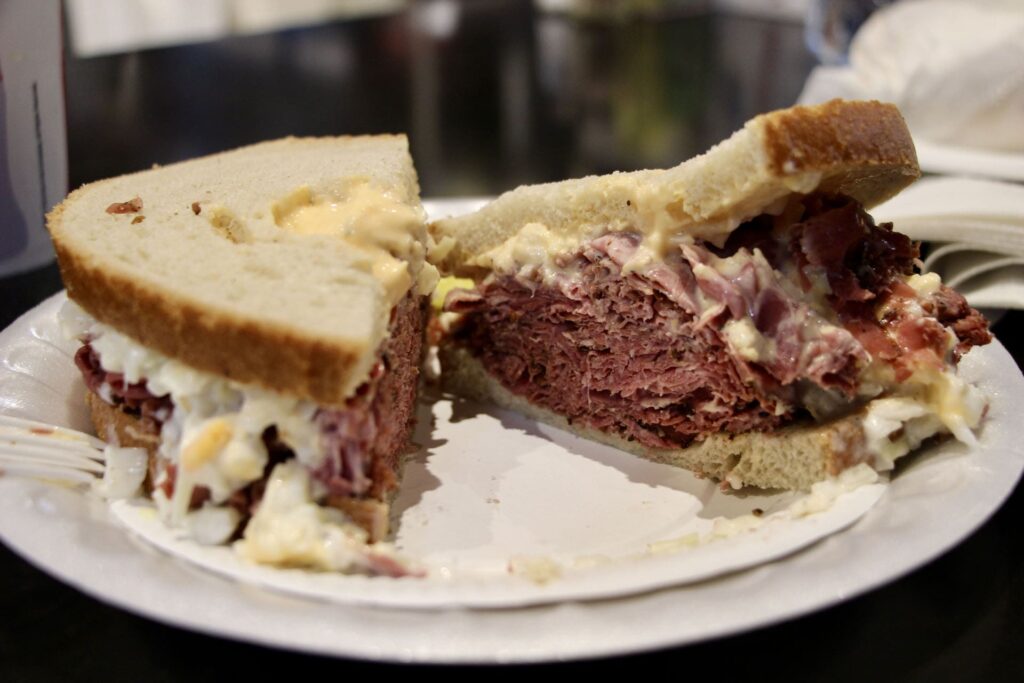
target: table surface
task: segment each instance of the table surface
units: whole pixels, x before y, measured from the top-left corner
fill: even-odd
[[[792,104],[813,64],[798,24],[704,11],[697,2],[657,16],[573,17],[538,13],[523,1],[486,0],[462,3],[423,3],[404,13],[116,56],[66,61],[70,185],[279,136],[408,132],[424,196],[488,195],[520,184],[613,170],[671,165],[708,148],[757,113]],[[617,676],[649,665],[687,672],[705,669],[737,679],[760,677],[824,680],[1024,680],[1024,578],[1020,524],[1024,499],[1019,487],[1001,510],[966,542],[926,566],[879,590],[803,618],[710,642],[611,659],[548,665],[570,674],[604,671]],[[0,548],[0,680],[220,680],[226,675],[259,675],[269,667],[288,666],[293,674],[358,675],[385,673],[386,665],[302,655],[186,632],[116,610],[48,577],[5,548]],[[0,281],[0,328],[60,287],[55,266]],[[993,328],[1020,365],[1024,352],[1019,313],[1006,314]]]

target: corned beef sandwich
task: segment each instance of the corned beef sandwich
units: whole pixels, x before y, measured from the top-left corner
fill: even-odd
[[[898,193],[920,175],[912,139],[897,108],[876,102],[832,102],[812,107],[796,107],[759,116],[714,149],[673,169],[621,173],[521,188],[506,193],[476,213],[438,221],[431,226],[442,271],[474,279],[475,287],[451,290],[446,299],[441,354],[443,383],[455,393],[490,401],[648,458],[682,466],[735,487],[802,488],[862,461],[884,470],[929,437],[949,433],[969,443],[985,412],[985,399],[955,373],[960,355],[991,340],[985,320],[933,274],[917,274],[918,246],[887,224],[876,224],[866,209]]]
[[[424,261],[426,230],[415,171],[403,135],[280,140],[90,184],[74,192],[49,215],[49,227],[70,301],[62,314],[66,329],[84,342],[75,359],[88,387],[88,401],[99,436],[124,446],[141,446],[149,452],[147,485],[163,519],[204,543],[236,542],[240,554],[257,562],[393,574],[407,571],[386,544],[366,545],[388,534],[389,503],[397,488],[413,422],[427,295],[436,283],[436,270]]]

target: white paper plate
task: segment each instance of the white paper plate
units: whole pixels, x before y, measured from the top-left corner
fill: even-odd
[[[398,609],[354,604],[352,596],[325,595],[305,579],[271,592],[197,568],[138,541],[111,519],[106,505],[80,492],[16,478],[0,478],[0,535],[9,546],[45,570],[103,600],[169,623],[236,638],[322,653],[405,661],[530,661],[625,652],[702,639],[764,624],[832,604],[899,576],[949,548],[984,521],[1010,493],[1024,465],[1024,455],[1011,407],[1024,399],[1024,379],[1005,350],[996,345],[971,352],[962,369],[995,399],[978,449],[972,453],[955,442],[931,449],[907,465],[889,486],[883,498],[852,527],[794,555],[739,572],[684,586],[634,593],[682,580],[666,580],[666,567],[694,555],[629,558],[636,546],[676,534],[678,520],[643,524],[643,533],[630,537],[620,528],[603,554],[624,557],[544,585],[496,574],[487,554],[457,566],[451,582],[391,581],[387,595],[413,594],[397,601],[418,609]],[[545,516],[545,509],[509,511],[517,477],[538,466],[550,476],[539,485],[556,488],[563,467],[580,464],[591,480],[570,480],[573,488],[647,489],[652,497],[676,498],[686,475],[674,469],[667,475],[656,466],[503,413],[484,413],[451,423],[452,437],[478,423],[501,427],[500,436],[465,445],[432,442],[430,464],[416,463],[410,475],[429,479],[408,488],[423,494],[398,504],[406,508],[401,541],[414,544],[417,519],[428,528],[446,512],[463,517],[478,536],[461,538],[462,548],[441,548],[435,560],[452,563],[460,552],[515,538],[516,525],[495,530],[495,519],[521,519],[527,529]],[[59,301],[50,300],[0,334],[0,409],[81,428],[86,422],[80,396],[69,390],[76,375],[54,334],[53,313]],[[557,555],[548,544],[565,532],[545,530],[518,537],[525,554]],[[520,605],[540,601],[549,604],[505,609],[469,609],[455,605]],[[749,559],[751,535],[728,540]],[[435,509],[448,486],[456,509]],[[453,203],[432,206],[436,213],[457,212],[462,207]],[[538,500],[557,505],[559,498],[542,489]],[[581,602],[572,597],[631,596]],[[440,402],[434,411],[441,422],[449,409]],[[492,460],[509,438],[511,452]],[[724,501],[741,508],[750,502],[731,497]],[[734,514],[734,510],[706,510],[706,514]],[[774,545],[778,539],[754,542],[754,546]],[[463,580],[476,571],[477,583]],[[429,478],[443,473],[444,483]]]
[[[394,506],[402,514],[396,546],[428,571],[426,578],[391,579],[256,566],[239,559],[230,547],[204,547],[162,524],[148,500],[114,502],[112,518],[158,549],[233,580],[322,601],[407,608],[514,607],[556,601],[609,598],[701,580],[783,557],[857,521],[884,493],[884,483],[866,485],[839,497],[829,510],[794,518],[786,507],[801,494],[732,495],[677,468],[651,463],[512,414],[435,396],[421,402],[416,441],[426,447],[407,466],[401,493]],[[65,298],[58,294],[4,333],[0,357],[19,372],[0,373],[0,393],[21,398],[0,402],[0,411],[43,421],[55,421],[47,401],[59,394],[61,405],[74,405],[86,391],[71,360],[77,344],[62,341],[55,316]],[[714,517],[727,521],[757,509],[764,511],[757,529],[714,537]],[[27,400],[40,378],[46,382],[42,401],[32,406]],[[680,545],[677,551],[651,554],[649,544]],[[673,542],[694,535],[712,540],[695,545]],[[78,419],[58,424],[80,427]]]
[[[151,504],[144,501],[121,501],[113,505],[114,516],[140,537],[175,556],[239,581],[318,600],[405,608],[512,607],[558,601],[615,597],[701,580],[783,557],[855,522],[886,490],[882,483],[863,486],[839,498],[828,511],[792,519],[784,508],[793,495],[748,495],[741,498],[721,493],[716,485],[663,465],[656,465],[504,412],[477,412],[453,421],[451,400],[439,400],[431,406],[421,404],[420,431],[434,442],[428,458],[418,458],[408,465],[397,507],[403,512],[396,544],[406,555],[420,560],[429,572],[426,577],[397,580],[258,566],[241,561],[229,547],[202,547],[162,524]],[[674,541],[690,534],[711,535],[714,524],[701,509],[728,514],[722,520],[748,513],[756,507],[765,511],[761,527],[694,546]],[[648,544],[666,541],[677,549],[652,555]]]

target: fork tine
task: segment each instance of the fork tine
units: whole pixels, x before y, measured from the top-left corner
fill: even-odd
[[[104,470],[104,465],[93,460],[55,451],[45,451],[27,450],[23,448],[12,449],[0,444],[0,469],[6,464],[17,465],[29,465],[34,464],[75,469],[101,474]]]
[[[0,446],[5,446],[21,448],[34,448],[38,450],[59,451],[65,453],[73,453],[80,456],[102,461],[104,457],[104,453],[85,443],[57,438],[0,426]]]
[[[78,483],[87,483],[98,480],[96,475],[63,466],[54,467],[42,465],[7,465],[0,458],[0,477],[9,476],[21,476],[48,481],[64,481]]]
[[[103,461],[72,451],[65,451],[46,445],[40,446],[21,443],[11,443],[0,440],[0,459],[13,458],[43,461],[77,467],[83,467],[92,470],[103,471]]]
[[[0,427],[9,427],[26,431],[33,434],[58,440],[85,443],[101,451],[107,444],[96,437],[82,432],[42,422],[0,414]]]

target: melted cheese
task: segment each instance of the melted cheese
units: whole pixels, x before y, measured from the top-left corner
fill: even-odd
[[[566,274],[566,270],[557,264],[558,257],[572,253],[578,247],[578,241],[572,237],[553,233],[548,227],[540,223],[529,223],[524,226],[514,235],[500,245],[475,257],[469,261],[469,265],[485,268],[500,273],[516,274],[520,277],[527,278],[539,277],[545,284],[551,285],[555,279]]]
[[[550,557],[542,556],[527,556],[520,555],[509,558],[508,565],[508,570],[510,574],[522,576],[534,583],[541,585],[548,583],[561,577],[563,572],[562,565]]]
[[[122,499],[131,498],[138,494],[147,474],[148,455],[144,448],[124,448],[112,445],[108,445],[103,449],[105,465],[102,479],[94,482],[93,490],[102,497],[108,499]]]
[[[475,286],[473,280],[466,278],[459,278],[448,276],[440,279],[431,296],[431,305],[435,313],[443,315],[442,311],[444,302],[449,292],[455,289],[471,289]]]
[[[314,197],[309,187],[302,187],[273,205],[272,211],[277,226],[291,234],[329,236],[339,239],[368,254],[369,258],[363,265],[383,286],[393,307],[414,285],[418,294],[425,295],[432,290],[438,279],[436,268],[426,262],[424,214],[395,196],[365,181],[351,183],[341,198]]]

